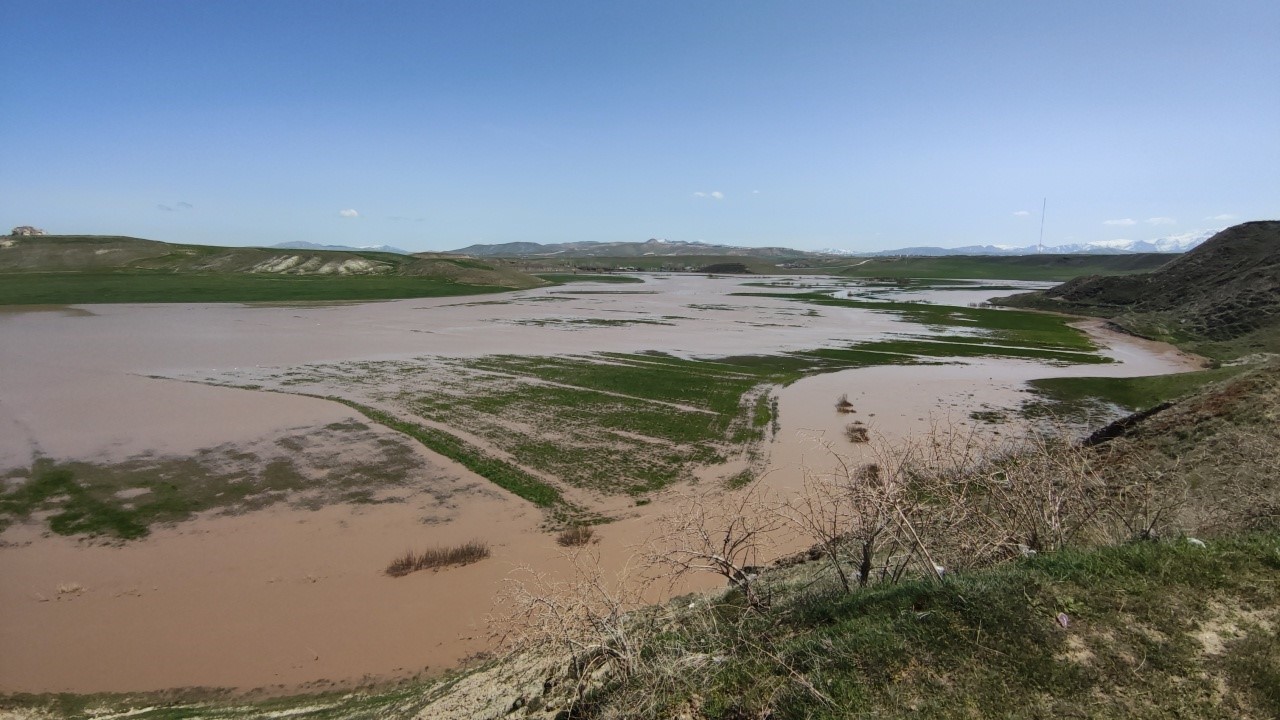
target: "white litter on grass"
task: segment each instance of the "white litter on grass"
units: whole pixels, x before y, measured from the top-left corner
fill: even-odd
[[[337,703],[325,705],[313,705],[265,713],[260,717],[267,718],[282,718],[311,713],[338,707]]]
[[[120,718],[125,718],[151,712],[157,709],[157,705],[140,708],[132,708],[126,711],[116,713],[107,711],[105,714],[98,714],[90,711],[89,716],[95,720],[116,720]]]
[[[1189,545],[1200,548],[1205,548],[1206,544],[1202,541],[1193,537],[1189,537],[1185,539]]]

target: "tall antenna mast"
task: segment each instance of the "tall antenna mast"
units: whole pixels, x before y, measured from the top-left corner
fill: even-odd
[[[1045,211],[1047,207],[1047,197],[1042,200],[1042,213],[1038,246],[1038,254],[1043,254],[1043,238],[1045,215]]]

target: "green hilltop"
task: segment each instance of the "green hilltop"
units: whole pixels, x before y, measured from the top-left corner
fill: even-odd
[[[1124,330],[1138,335],[1183,344],[1197,352],[1226,360],[1253,353],[1280,351],[1280,221],[1255,221],[1225,229],[1196,248],[1152,272],[1116,277],[1083,276],[1043,292],[1015,296],[998,301],[1005,305],[1105,317]]]
[[[472,259],[425,254],[408,256],[375,251],[339,251],[188,245],[117,236],[10,236],[0,238],[0,305],[71,304],[115,302],[166,302],[343,301],[462,295],[538,287],[547,282],[515,270]]]

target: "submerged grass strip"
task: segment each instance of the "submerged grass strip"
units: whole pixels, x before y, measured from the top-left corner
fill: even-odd
[[[449,433],[420,425],[403,421],[385,412],[339,397],[326,398],[343,404],[358,411],[370,420],[414,438],[433,451],[458,462],[473,471],[518,496],[542,508],[551,508],[567,504],[557,489],[516,466],[486,454]]]
[[[423,466],[408,440],[384,437],[366,425],[354,421],[309,428],[244,444],[214,446],[178,456],[144,454],[109,463],[38,459],[29,467],[0,471],[0,530],[15,522],[39,521],[56,534],[130,540],[146,537],[153,525],[185,521],[198,512],[242,513],[282,503],[297,507],[313,508],[332,503],[379,503],[378,492],[411,483],[412,471]]]
[[[1055,350],[1031,347],[1017,347],[973,342],[974,338],[959,338],[948,336],[937,340],[909,339],[877,341],[858,345],[858,349],[871,352],[900,353],[910,355],[934,357],[1000,357],[1037,359],[1058,362],[1095,364],[1112,362],[1110,358],[1090,353]]]
[[[1124,378],[1086,377],[1078,378],[1052,378],[1032,380],[1029,384],[1041,401],[1029,404],[1028,411],[1032,414],[1050,413],[1056,415],[1072,415],[1086,412],[1101,404],[1110,404],[1128,411],[1140,411],[1187,394],[1209,383],[1227,379],[1247,369],[1247,365],[1167,375]]]
[[[248,302],[379,300],[471,295],[508,291],[512,288],[464,284],[431,277],[391,275],[354,276],[314,275],[275,275],[240,273],[175,273],[164,271],[119,271],[111,272],[0,273],[0,305],[45,305],[111,303]]]
[[[644,283],[642,278],[624,275],[602,274],[549,273],[535,273],[535,276],[549,281],[562,284],[580,282],[619,283]]]
[[[940,327],[964,327],[989,331],[992,337],[1010,344],[1047,349],[1090,352],[1098,349],[1084,333],[1067,325],[1074,319],[1042,313],[928,304],[923,303],[856,300],[813,292],[807,293],[735,293],[742,296],[763,297],[837,307],[845,307],[897,314],[906,320],[927,326]]]

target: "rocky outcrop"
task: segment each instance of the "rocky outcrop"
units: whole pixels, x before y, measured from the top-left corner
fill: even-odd
[[[41,236],[46,235],[45,230],[31,226],[18,226],[11,230],[10,235],[15,236]]]

